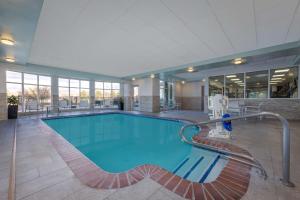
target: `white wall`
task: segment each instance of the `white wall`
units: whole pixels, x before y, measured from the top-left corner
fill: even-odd
[[[179,82],[176,82],[175,85],[175,95],[173,96],[178,97],[182,97],[183,84]]]
[[[0,66],[0,93],[6,93],[6,83],[5,85],[6,81],[6,69]]]
[[[120,79],[115,77],[106,76],[95,74],[83,72],[72,70],[67,70],[59,68],[45,66],[33,65],[30,64],[26,65],[22,65],[10,63],[6,63],[0,62],[0,68],[6,70],[10,70],[19,72],[32,73],[36,74],[53,76],[80,79],[94,80],[105,81],[109,81],[124,82]]]
[[[139,95],[142,96],[159,96],[159,80],[157,78],[151,79],[153,78],[143,78],[145,79],[140,79],[133,81],[132,80],[132,85],[135,86],[139,86]]]
[[[205,85],[204,84],[202,81],[197,81],[195,82],[187,82],[187,83],[183,85],[182,90],[182,96],[185,97],[200,97],[201,95],[201,86]]]

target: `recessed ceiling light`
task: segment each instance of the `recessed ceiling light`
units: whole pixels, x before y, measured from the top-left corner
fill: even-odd
[[[15,58],[10,57],[6,57],[5,60],[5,61],[10,62],[15,62]]]
[[[135,77],[132,77],[132,81],[135,81],[136,80]]]
[[[194,68],[192,67],[188,67],[187,70],[187,72],[194,72]]]
[[[246,61],[246,59],[242,58],[236,58],[232,60],[231,63],[237,65],[244,64]]]
[[[285,74],[274,74],[273,77],[281,77],[285,76]]]
[[[155,78],[155,74],[152,74],[151,73],[150,78],[154,79],[152,78]]]
[[[10,39],[1,38],[0,40],[2,44],[9,45],[9,46],[13,46],[15,43],[16,42]]]
[[[185,81],[181,81],[182,84],[185,84]]]
[[[273,78],[270,80],[282,80],[282,78]]]
[[[234,78],[238,76],[234,75],[228,75],[225,77],[230,78]]]
[[[270,83],[274,82],[278,82],[277,83],[282,81],[280,80],[271,80]]]
[[[220,80],[216,79],[213,81],[217,82]]]
[[[275,73],[287,72],[291,69],[281,69],[279,70],[275,70]]]

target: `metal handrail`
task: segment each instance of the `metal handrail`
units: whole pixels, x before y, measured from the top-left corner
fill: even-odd
[[[282,151],[282,157],[283,155],[282,164],[282,176],[283,176],[281,180],[284,185],[290,187],[294,187],[294,185],[290,180],[290,135],[289,124],[287,120],[279,114],[271,112],[261,112],[259,113],[241,116],[233,117],[222,119],[216,119],[197,123],[189,124],[186,125],[182,127],[179,133],[179,135],[183,141],[189,144],[198,146],[223,153],[235,156],[249,160],[250,160],[259,164],[253,157],[246,155],[238,153],[228,151],[221,149],[216,148],[208,145],[191,142],[188,140],[186,138],[183,134],[185,129],[189,127],[196,126],[200,126],[206,124],[235,120],[249,118],[267,116],[275,117],[281,121],[283,129]]]

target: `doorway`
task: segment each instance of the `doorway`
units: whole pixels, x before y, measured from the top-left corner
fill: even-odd
[[[140,110],[140,106],[139,93],[139,86],[133,86],[133,110],[138,111]]]

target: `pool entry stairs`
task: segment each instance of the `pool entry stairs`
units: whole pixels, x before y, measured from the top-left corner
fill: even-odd
[[[206,182],[210,182],[214,180],[220,173],[223,168],[227,162],[227,161],[223,159],[222,160],[220,155],[218,154],[212,153],[199,148],[193,147],[190,154],[180,162],[177,166],[173,171],[173,173],[185,179],[195,182],[203,183]]]

